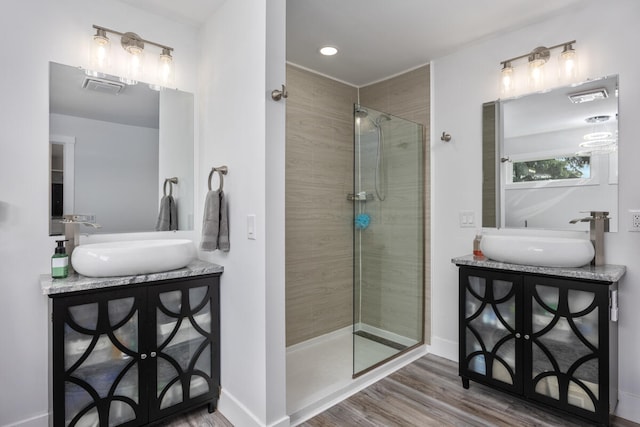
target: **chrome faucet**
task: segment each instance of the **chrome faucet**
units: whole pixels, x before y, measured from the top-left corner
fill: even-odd
[[[605,264],[604,255],[604,233],[609,231],[609,212],[601,211],[591,211],[589,217],[574,219],[570,221],[571,224],[575,224],[579,222],[590,222],[590,239],[594,247],[595,255],[590,265],[600,266]]]
[[[65,225],[65,239],[68,241],[66,245],[66,252],[69,258],[69,275],[74,272],[71,260],[72,253],[76,246],[80,246],[79,237],[80,236],[79,229],[80,223],[97,229],[102,227],[100,224],[95,223],[95,216],[93,215],[66,214],[61,222]]]

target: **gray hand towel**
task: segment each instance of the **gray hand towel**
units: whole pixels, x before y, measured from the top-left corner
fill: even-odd
[[[205,251],[213,251],[218,249],[218,238],[220,223],[220,194],[219,190],[210,190],[206,195],[203,218],[201,249]]]
[[[156,225],[156,231],[163,231],[176,230],[178,229],[177,212],[177,206],[172,196],[170,195],[162,197],[160,204],[160,208]]]
[[[226,196],[222,190],[220,190],[220,219],[219,228],[218,243],[218,247],[221,251],[228,252],[230,249],[229,231],[228,218],[228,208]]]
[[[219,190],[212,190],[207,193],[204,210],[202,237],[200,248],[204,251],[213,251],[217,249],[228,252],[230,247],[228,223],[228,209],[225,196],[223,192]]]

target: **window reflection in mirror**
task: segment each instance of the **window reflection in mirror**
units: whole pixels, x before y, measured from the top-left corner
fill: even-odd
[[[572,225],[569,221],[582,215],[586,211],[600,210],[610,212],[610,231],[617,231],[618,217],[618,79],[616,75],[579,84],[516,98],[487,103],[483,107],[483,227],[534,228],[565,230],[588,230],[588,223]],[[593,92],[606,93],[604,98],[584,96],[576,98],[587,102],[572,102],[573,95]]]
[[[172,195],[178,208],[178,230],[193,230],[194,186],[193,151],[194,121],[193,94],[167,89],[158,91],[141,82],[135,85],[121,84],[116,76],[92,77],[79,68],[54,63],[50,63],[50,184],[51,210],[49,214],[51,235],[63,234],[64,230],[59,221],[63,214],[94,214],[102,228],[98,230],[84,226],[81,233],[118,233],[154,231],[158,217],[159,205],[163,192],[165,178],[178,177],[178,183],[172,186]]]

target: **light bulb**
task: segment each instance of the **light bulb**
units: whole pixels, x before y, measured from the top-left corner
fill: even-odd
[[[541,46],[534,49],[528,57],[529,65],[529,86],[530,90],[537,91],[543,90],[545,87],[545,73],[544,66],[550,56],[550,51],[545,47]]]
[[[90,56],[90,68],[97,71],[104,71],[109,67],[110,57],[110,41],[106,34],[105,30],[101,29],[97,29],[96,35],[92,36]]]
[[[143,49],[136,47],[132,46],[127,50],[130,54],[127,60],[127,77],[129,81],[129,84],[134,84],[138,82],[142,76],[143,68],[143,60],[144,58]]]
[[[514,74],[514,70],[510,62],[506,62],[503,67],[501,71],[501,79],[500,81],[501,95],[505,96],[509,96],[513,94],[515,87]]]
[[[567,82],[576,81],[578,72],[577,61],[577,53],[573,48],[571,44],[566,44],[563,51],[559,57],[559,64],[560,80],[563,82]]]
[[[166,48],[163,48],[162,53],[159,58],[158,63],[158,78],[161,85],[167,87],[173,84],[174,80],[174,68],[173,59],[170,53],[170,50]]]
[[[536,59],[529,62],[529,83],[530,89],[535,90],[542,90],[544,87],[544,67],[545,61],[541,59]]]

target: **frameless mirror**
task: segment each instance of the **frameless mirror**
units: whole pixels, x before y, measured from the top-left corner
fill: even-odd
[[[177,230],[193,230],[194,188],[193,151],[194,127],[194,107],[193,94],[169,89],[155,90],[145,83],[130,85],[122,84],[116,76],[91,76],[82,69],[50,62],[50,165],[50,235],[64,234],[64,228],[60,221],[64,214],[93,214],[102,228],[82,227],[82,233],[117,233],[155,231],[161,199],[165,194],[171,194],[177,208]]]
[[[511,99],[485,103],[483,107],[483,227],[530,228],[565,230],[588,230],[588,223],[569,224],[570,220],[587,216],[584,212],[606,210],[611,218],[610,231],[618,231],[618,76],[609,76],[583,83]]]

